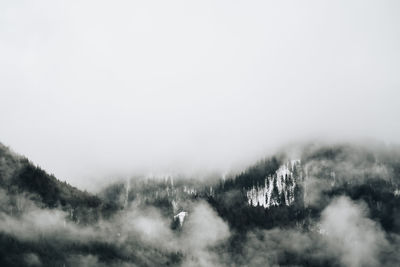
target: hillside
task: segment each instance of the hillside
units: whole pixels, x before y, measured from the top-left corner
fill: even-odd
[[[296,265],[303,266],[397,266],[400,260],[397,250],[400,246],[400,148],[393,146],[376,145],[372,146],[343,143],[339,144],[302,144],[297,147],[296,157],[288,150],[283,150],[273,156],[262,159],[238,173],[222,176],[211,175],[206,178],[187,177],[183,175],[177,175],[130,177],[123,181],[111,183],[96,196],[80,190],[62,182],[4,146],[0,145],[0,244],[3,248],[0,254],[0,266],[21,266],[32,265],[55,266],[234,266]]]
[[[27,197],[38,205],[47,208],[59,208],[70,213],[70,219],[76,221],[84,222],[88,220],[96,220],[102,216],[109,216],[114,210],[118,208],[110,203],[102,201],[100,198],[85,191],[81,191],[65,182],[62,182],[39,167],[35,165],[26,158],[15,153],[7,147],[0,143],[0,186],[1,190],[5,191],[9,198],[12,199],[19,195],[23,195]],[[11,203],[7,207],[12,211],[17,212],[21,207],[16,204]]]

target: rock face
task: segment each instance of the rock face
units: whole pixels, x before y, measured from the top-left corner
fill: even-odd
[[[247,191],[247,196],[248,204],[254,206],[263,206],[264,208],[268,208],[272,206],[286,205],[288,206],[292,204],[295,200],[294,196],[297,180],[300,174],[299,173],[301,167],[300,160],[291,160],[280,166],[274,175],[266,177],[263,185],[254,185],[251,189]]]

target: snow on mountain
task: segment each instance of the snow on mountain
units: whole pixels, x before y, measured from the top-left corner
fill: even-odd
[[[398,189],[394,190],[394,194],[393,192],[394,196],[398,197],[399,195],[400,197],[400,189]]]
[[[264,181],[264,185],[254,185],[251,189],[247,191],[247,196],[248,204],[254,206],[263,206],[264,208],[268,208],[271,206],[278,206],[284,204],[288,206],[294,202],[294,192],[296,185],[296,179],[295,170],[300,167],[300,160],[291,160],[280,166],[274,175],[266,177]]]
[[[185,218],[188,214],[188,212],[183,211],[174,216],[174,220],[179,220],[179,223],[182,228],[182,226]]]

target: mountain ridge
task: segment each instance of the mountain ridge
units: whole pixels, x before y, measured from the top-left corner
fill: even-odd
[[[219,251],[221,258],[216,265],[229,266],[243,265],[253,261],[248,252],[248,247],[266,246],[270,251],[269,242],[280,240],[275,246],[279,248],[279,254],[272,262],[279,265],[334,266],[346,266],[340,260],[324,252],[323,259],[307,251],[298,252],[287,246],[280,236],[292,235],[288,239],[304,238],[312,250],[325,249],[331,250],[330,236],[339,231],[334,226],[342,221],[332,223],[334,213],[346,211],[343,218],[357,216],[356,225],[361,223],[368,233],[374,230],[374,238],[380,238],[385,249],[391,244],[394,248],[398,245],[396,239],[400,232],[400,150],[390,147],[373,148],[348,144],[337,144],[329,146],[307,145],[303,147],[297,161],[284,151],[258,161],[239,173],[215,178],[197,180],[178,175],[168,175],[164,177],[133,177],[120,182],[112,182],[95,196],[62,182],[4,146],[0,145],[0,235],[0,243],[6,248],[2,252],[0,264],[4,266],[25,266],[28,259],[37,261],[46,266],[88,266],[109,265],[118,266],[122,263],[145,266],[164,265],[182,266],[189,260],[200,260],[199,256],[188,251],[186,247],[195,248],[215,258],[214,251]],[[393,251],[389,249],[390,256],[386,259],[380,251],[376,256],[379,263],[400,262]],[[351,219],[345,227],[354,227]],[[206,235],[207,231],[215,231],[214,235]],[[36,239],[34,232],[40,233]],[[341,233],[334,238],[342,238]],[[76,255],[85,255],[84,259]],[[366,262],[360,257],[359,262]],[[361,234],[357,238],[362,240]],[[333,248],[340,252],[340,248]]]

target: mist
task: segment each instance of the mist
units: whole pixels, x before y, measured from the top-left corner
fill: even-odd
[[[315,264],[333,266],[397,266],[400,259],[398,252],[400,240],[397,234],[384,231],[379,223],[370,218],[368,206],[362,201],[354,201],[345,196],[333,198],[322,211],[321,218],[314,223],[315,228],[310,231],[305,231],[301,229],[276,227],[266,230],[255,228],[246,232],[241,244],[243,252],[234,254],[227,247],[230,236],[239,234],[224,221],[207,202],[193,202],[190,206],[191,212],[182,229],[176,233],[169,226],[171,221],[155,207],[144,208],[133,201],[128,208],[111,219],[84,226],[71,222],[67,213],[58,209],[50,209],[39,206],[21,194],[19,197],[25,204],[19,207],[20,216],[14,217],[0,210],[0,231],[19,242],[26,242],[30,245],[35,244],[40,248],[47,246],[52,250],[64,250],[64,254],[59,254],[50,259],[60,264],[65,263],[69,266],[160,266],[168,265],[169,254],[180,253],[184,260],[179,266],[276,266],[282,263],[282,258],[291,255],[296,258],[309,260]],[[49,259],[41,250],[37,249],[42,255],[32,252],[25,252],[31,250],[28,245],[28,249],[20,251],[27,266],[42,266],[41,257],[48,263]],[[9,197],[6,192],[0,191],[0,200],[4,207],[9,208]],[[108,249],[108,254],[101,250],[102,246]],[[5,257],[11,258],[12,254]]]
[[[391,143],[400,141],[399,107],[400,65],[400,3],[396,1],[250,1],[203,1],[196,3],[184,1],[120,1],[111,3],[106,1],[1,1],[0,6],[0,137],[2,142],[23,154],[60,179],[86,189],[103,177],[149,173],[212,171],[224,172],[239,164],[246,164],[286,143],[306,139],[354,139],[370,137]]]

